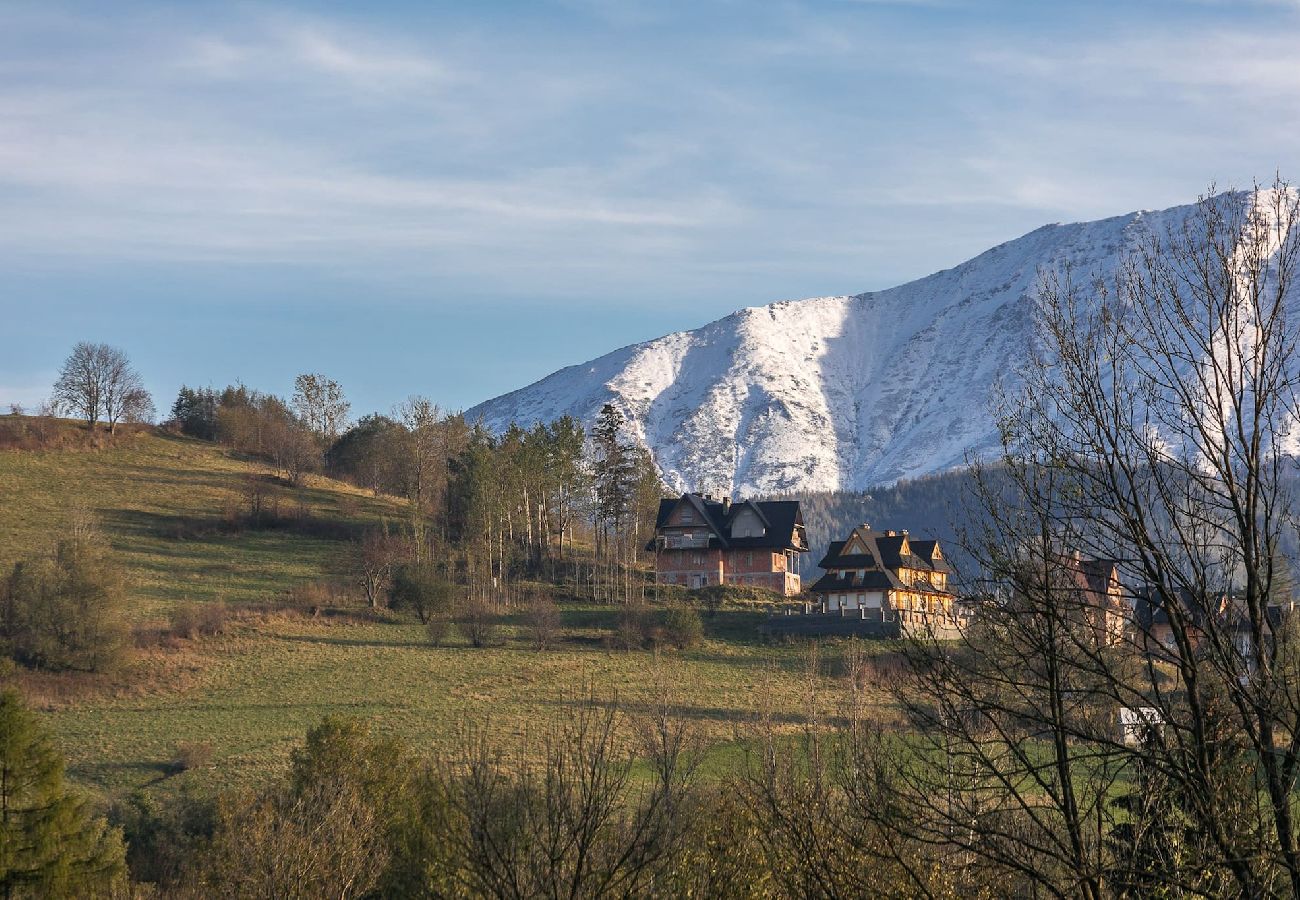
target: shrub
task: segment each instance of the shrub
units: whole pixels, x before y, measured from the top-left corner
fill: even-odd
[[[187,602],[174,607],[170,614],[168,633],[175,638],[191,640],[200,636],[220,634],[224,631],[228,615],[228,611],[224,603],[218,600],[209,602]]]
[[[751,585],[729,584],[715,584],[691,591],[710,614],[726,606],[745,608],[769,608],[781,602],[783,598],[771,590]]]
[[[703,638],[703,626],[699,612],[694,607],[682,604],[674,606],[666,610],[663,616],[662,636],[665,642],[682,649],[690,648],[699,644]]]
[[[620,611],[613,634],[610,637],[614,647],[625,650],[639,649],[655,638],[656,628],[647,608],[639,605],[628,605]]]
[[[320,580],[295,585],[288,593],[288,603],[316,614],[324,607],[350,605],[350,593],[346,586],[330,580]]]
[[[496,641],[499,629],[498,616],[489,603],[480,599],[472,599],[456,619],[457,625],[474,647],[484,647]]]
[[[177,743],[171,767],[174,772],[184,772],[192,769],[205,768],[211,764],[213,753],[213,748],[210,742],[196,742],[182,741]]]
[[[534,598],[530,604],[525,617],[526,628],[535,649],[542,651],[553,645],[559,636],[560,628],[560,619],[558,606],[550,597],[542,595]]]
[[[125,577],[122,569],[94,528],[83,521],[73,523],[70,536],[59,542],[52,554],[16,564],[0,595],[0,636],[15,659],[27,665],[52,670],[108,671],[120,662],[129,635],[122,614],[125,601]]]
[[[180,791],[163,798],[141,790],[113,804],[109,812],[109,821],[123,831],[127,847],[126,862],[133,881],[157,886],[159,894],[144,893],[137,896],[175,896],[185,864],[197,855],[210,837],[215,824],[216,806],[213,798],[196,792],[192,783],[184,782]]]
[[[402,565],[395,570],[389,590],[389,606],[395,610],[411,610],[421,623],[427,625],[432,617],[438,614],[445,616],[450,608],[454,586],[441,574],[428,565]]]
[[[440,646],[445,642],[451,630],[452,622],[448,614],[440,612],[431,615],[425,623],[426,636],[430,644],[434,646]]]

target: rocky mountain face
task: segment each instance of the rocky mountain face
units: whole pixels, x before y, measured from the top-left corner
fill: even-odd
[[[748,495],[856,490],[952,469],[997,447],[996,403],[1003,390],[1015,391],[1018,368],[1036,342],[1035,297],[1043,276],[1069,268],[1078,276],[1110,275],[1146,232],[1178,228],[1195,210],[1189,205],[1158,212],[1139,212],[1095,222],[1049,225],[991,249],[958,266],[894,288],[850,296],[822,297],[744,309],[700,328],[647,341],[559,371],[527,387],[486,402],[467,412],[494,430],[572,415],[590,424],[603,404],[612,402],[627,416],[631,434],[650,448],[670,488]],[[1250,202],[1251,194],[1230,195],[1229,202]]]

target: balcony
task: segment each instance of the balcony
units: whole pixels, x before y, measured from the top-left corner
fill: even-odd
[[[659,545],[661,549],[678,550],[701,549],[707,549],[709,545],[709,535],[664,535],[659,538]]]

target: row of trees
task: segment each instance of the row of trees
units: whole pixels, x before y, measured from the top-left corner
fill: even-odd
[[[298,375],[289,400],[236,384],[223,389],[180,387],[167,423],[184,434],[221,443],[270,462],[289,483],[299,485],[306,474],[323,470],[365,488],[406,499],[411,513],[400,529],[410,561],[421,566],[436,556],[472,589],[487,595],[519,574],[535,575],[563,559],[579,533],[595,547],[595,562],[574,577],[605,598],[629,598],[639,587],[632,573],[651,528],[662,486],[647,452],[627,439],[623,417],[611,404],[603,409],[590,434],[571,416],[525,429],[513,426],[498,437],[418,395],[407,399],[388,416],[373,413],[348,426],[350,406],[340,383],[316,372]],[[55,389],[57,404],[84,417],[91,429],[104,420],[112,431],[119,421],[152,419],[152,403],[124,352],[101,344],[80,343],[66,361]]]
[[[260,790],[226,794],[211,808],[178,797],[162,809],[141,798],[119,805],[115,817],[126,829],[132,874],[173,896],[362,897],[718,897],[901,896],[915,891],[906,867],[890,856],[888,832],[856,805],[860,799],[844,790],[852,748],[848,741],[825,741],[811,730],[792,740],[769,723],[757,723],[753,745],[761,749],[721,776],[701,778],[702,746],[683,719],[673,714],[666,684],[660,702],[635,715],[593,693],[574,697],[563,719],[508,747],[472,726],[450,751],[430,758],[356,720],[329,718],[311,730],[282,778]],[[971,887],[958,873],[931,873],[930,887]]]
[[[223,390],[182,388],[171,410],[171,422],[185,434],[221,442],[272,462],[291,483],[317,468],[369,490],[405,499],[408,511],[405,521],[392,523],[359,547],[361,575],[368,599],[374,604],[401,565],[434,570],[418,574],[424,581],[436,576],[461,582],[474,595],[496,599],[519,578],[553,576],[566,566],[571,578],[603,599],[628,599],[641,588],[633,572],[652,528],[662,486],[647,452],[628,439],[624,418],[612,404],[604,408],[590,434],[575,418],[565,417],[525,429],[514,425],[498,436],[416,395],[399,405],[391,416],[371,414],[336,434],[348,409],[340,386],[321,375],[301,376],[292,402],[236,385]],[[575,568],[572,547],[578,536],[595,551],[581,570]]]

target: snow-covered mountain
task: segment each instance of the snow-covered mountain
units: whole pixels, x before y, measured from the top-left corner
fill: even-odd
[[[749,495],[808,491],[855,490],[953,468],[998,446],[992,405],[999,384],[1015,379],[1015,367],[1034,343],[1033,298],[1043,273],[1071,266],[1075,273],[1106,276],[1147,230],[1175,228],[1195,210],[1188,205],[1159,212],[1140,212],[1094,222],[1050,225],[993,248],[960,265],[894,288],[851,296],[822,297],[744,309],[708,325],[620,349],[592,361],[561,370],[529,386],[481,404],[467,413],[494,430],[572,415],[590,424],[603,404],[613,402],[629,419],[631,433],[651,449],[669,487]],[[1231,202],[1249,202],[1250,194],[1239,194]]]

